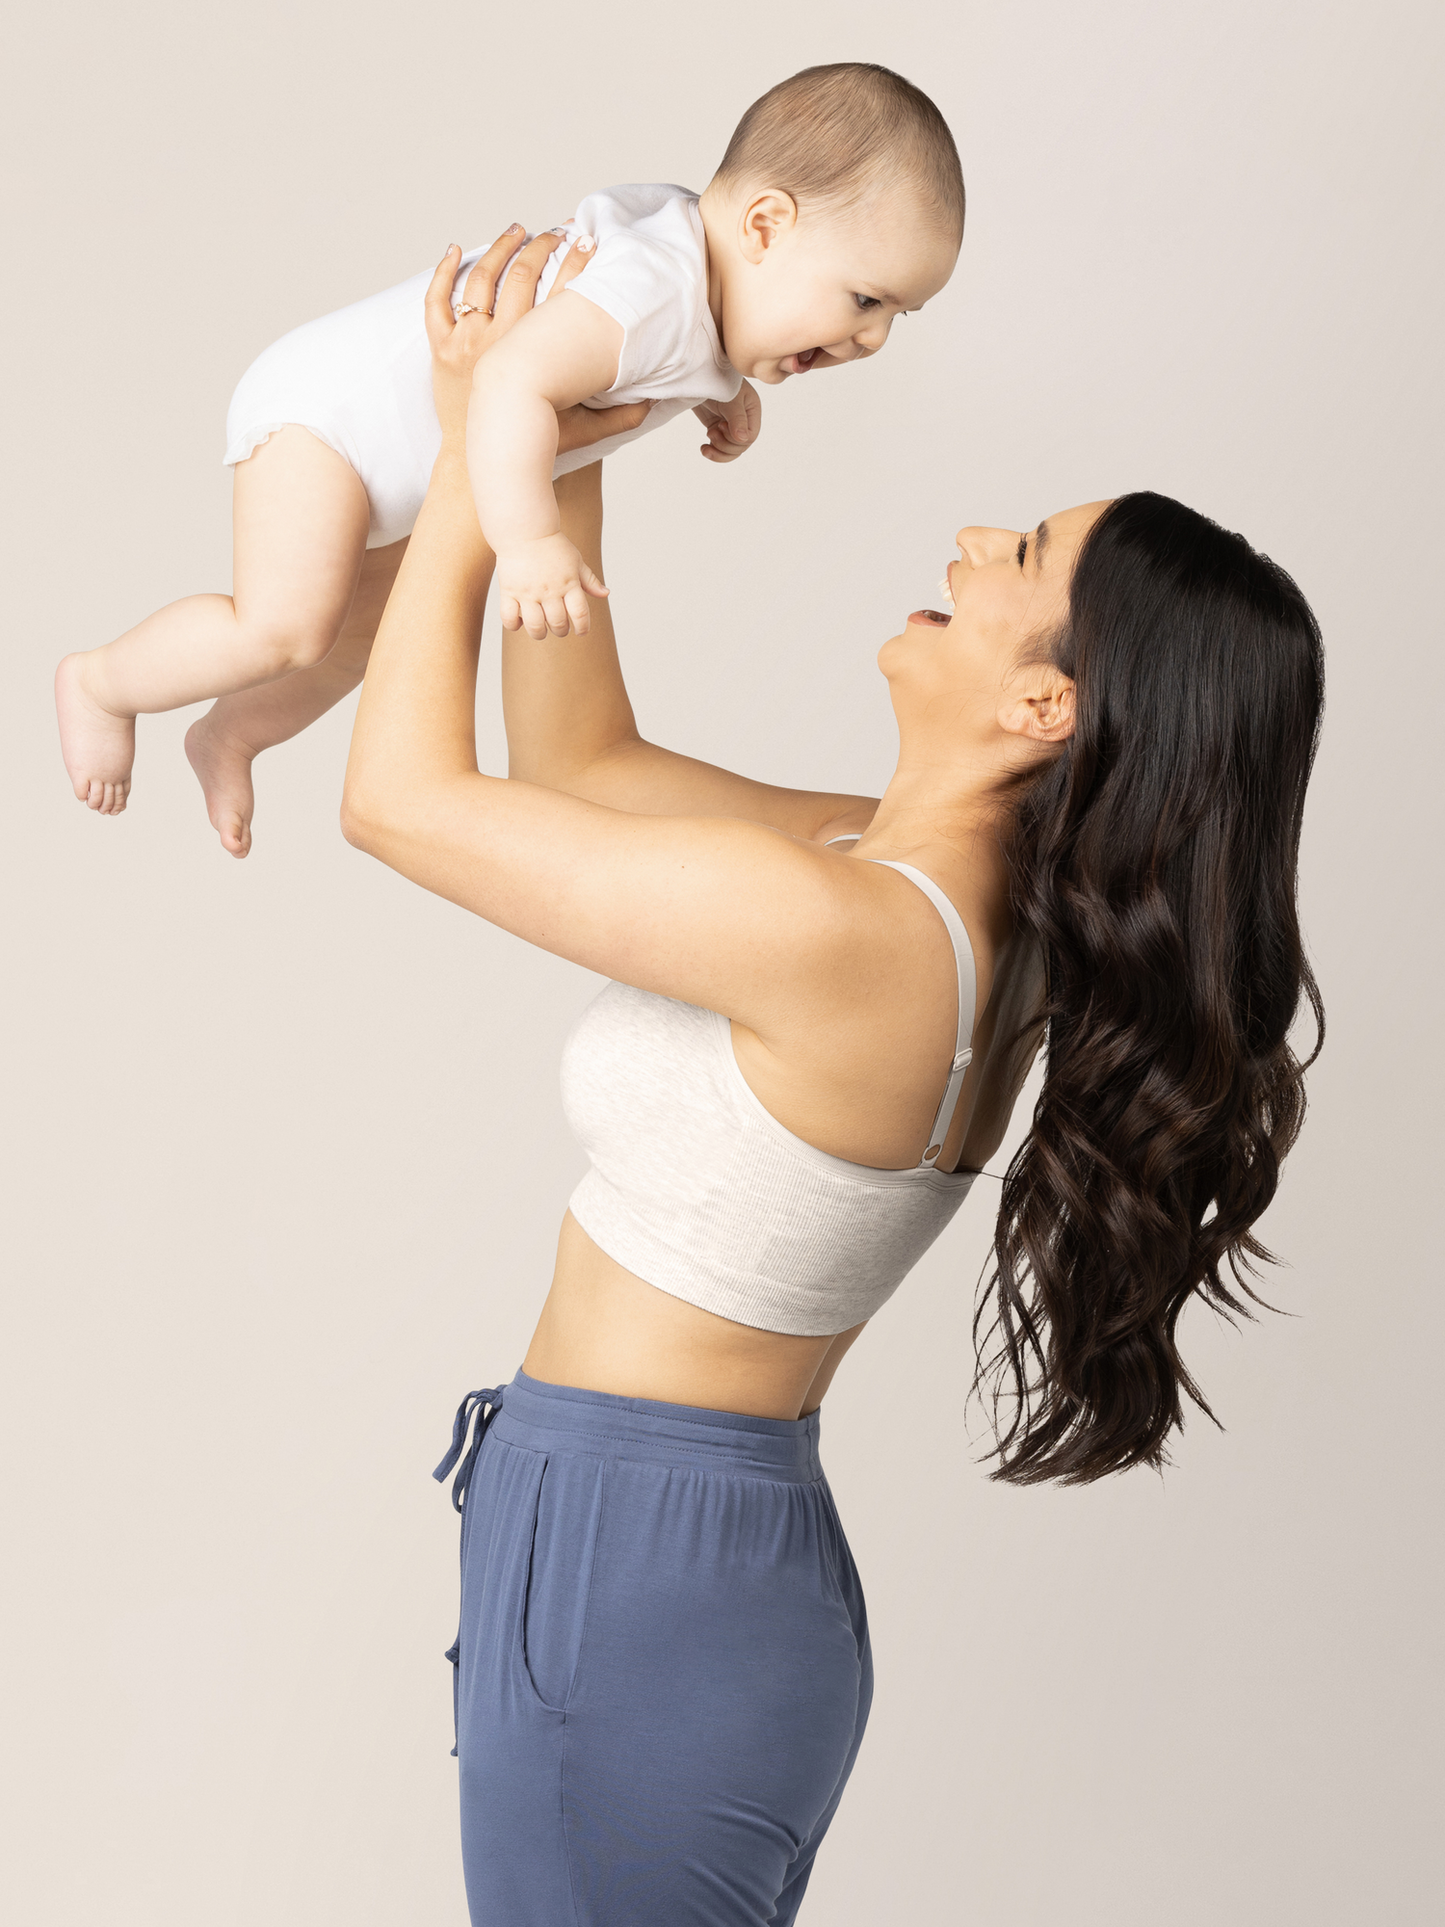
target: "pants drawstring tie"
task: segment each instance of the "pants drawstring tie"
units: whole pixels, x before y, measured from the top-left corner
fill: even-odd
[[[462,1513],[472,1472],[487,1430],[502,1406],[505,1387],[479,1389],[466,1395],[456,1413],[450,1447],[432,1475],[440,1483],[461,1460],[451,1491],[453,1506],[458,1513]],[[460,1628],[457,1639],[443,1656],[453,1669],[454,1709],[454,1732],[458,1732]],[[471,1444],[466,1445],[469,1428],[472,1432]],[[455,1743],[451,1754],[456,1757],[458,1749]]]
[[[451,1445],[432,1476],[441,1483],[461,1459],[451,1491],[453,1506],[458,1513],[462,1512],[471,1475],[487,1429],[502,1407],[505,1387],[497,1387],[469,1392],[459,1406],[455,1417]],[[475,1419],[471,1445],[467,1448],[467,1434]]]

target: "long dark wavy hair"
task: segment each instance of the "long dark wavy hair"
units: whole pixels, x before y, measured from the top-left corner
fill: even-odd
[[[1048,654],[1076,684],[1076,729],[1062,753],[1023,785],[1008,838],[1017,924],[1039,940],[1048,966],[1046,1076],[1029,1133],[1004,1177],[991,1271],[976,1315],[977,1385],[991,1402],[997,1480],[1081,1483],[1139,1464],[1160,1467],[1187,1400],[1213,1417],[1175,1342],[1181,1311],[1196,1293],[1227,1316],[1252,1314],[1254,1265],[1274,1258],[1252,1234],[1304,1118],[1303,1068],[1287,1040],[1302,998],[1312,1006],[1320,1050],[1325,1013],[1301,940],[1295,896],[1301,817],[1323,709],[1323,654],[1318,623],[1291,577],[1241,538],[1172,499],[1143,491],[1114,500],[1091,529],[1073,568],[1067,617]]]

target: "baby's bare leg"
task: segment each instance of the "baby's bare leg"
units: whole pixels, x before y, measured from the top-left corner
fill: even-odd
[[[263,684],[324,659],[337,640],[352,601],[369,525],[369,504],[359,477],[337,453],[301,427],[286,427],[273,435],[235,470],[233,594],[189,596],[162,609],[110,645],[65,657],[56,675],[56,695],[64,759],[77,797],[101,813],[116,814],[125,807],[133,762],[135,717]]]
[[[362,680],[378,624],[407,545],[405,539],[382,549],[366,550],[352,607],[335,646],[324,661],[258,688],[223,697],[187,731],[185,751],[202,785],[211,822],[228,852],[242,858],[249,852],[254,801],[251,767],[255,755],[292,737],[349,693]]]

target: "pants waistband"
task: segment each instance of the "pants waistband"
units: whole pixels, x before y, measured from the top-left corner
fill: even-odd
[[[795,1420],[779,1420],[553,1385],[533,1379],[519,1369],[511,1384],[469,1394],[457,1412],[451,1448],[434,1475],[441,1481],[461,1461],[453,1487],[453,1502],[460,1511],[471,1470],[485,1434],[494,1424],[498,1438],[530,1450],[580,1452],[654,1462],[787,1483],[813,1483],[823,1476],[818,1454],[819,1413]]]

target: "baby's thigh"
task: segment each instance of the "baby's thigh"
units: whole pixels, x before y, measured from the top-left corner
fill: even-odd
[[[365,559],[370,513],[367,491],[348,461],[303,427],[290,424],[272,433],[247,459],[236,464],[233,506],[233,596],[239,616],[262,625],[330,632],[333,642],[348,615]]]

